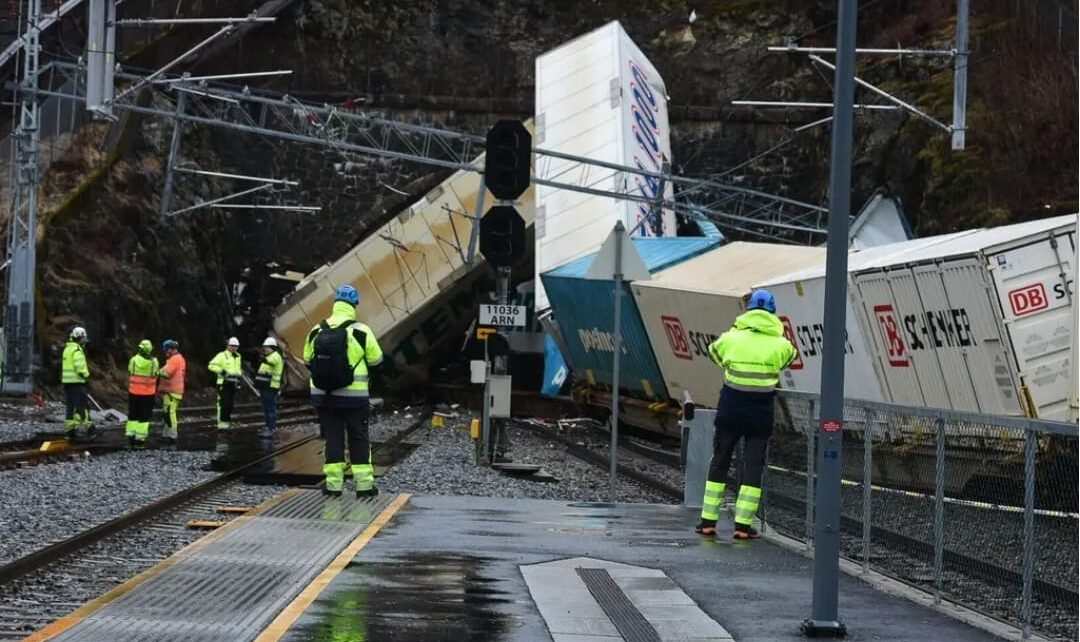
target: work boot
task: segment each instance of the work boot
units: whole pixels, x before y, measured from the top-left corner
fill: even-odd
[[[137,439],[133,436],[127,436],[127,446],[129,450],[136,449]]]
[[[74,443],[78,440],[78,429],[71,429],[69,430],[65,430],[64,437],[67,441]]]
[[[322,494],[326,496],[335,497],[342,497],[342,489],[333,490],[329,489],[324,486],[322,489]]]
[[[760,538],[760,535],[756,529],[748,525],[736,524],[734,529],[733,538],[739,540],[747,540]]]
[[[707,536],[716,536],[716,524],[715,520],[710,520],[702,519],[700,523],[695,528],[695,532]]]
[[[90,441],[94,440],[97,436],[97,430],[95,425],[91,424],[86,430],[85,440]]]
[[[356,490],[356,495],[357,499],[374,497],[378,495],[378,490],[375,486],[371,488],[366,490]]]
[[[141,440],[135,439],[134,446],[135,450],[145,450],[147,445],[145,440]]]

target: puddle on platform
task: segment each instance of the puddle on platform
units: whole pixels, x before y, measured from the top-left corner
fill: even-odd
[[[509,610],[500,606],[515,601],[497,585],[505,580],[484,575],[490,559],[454,554],[404,554],[389,562],[351,562],[338,580],[339,587],[327,590],[286,638],[290,642],[367,642],[371,641],[428,642],[435,640],[500,640],[510,628]]]

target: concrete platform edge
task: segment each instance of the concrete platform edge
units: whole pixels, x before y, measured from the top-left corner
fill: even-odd
[[[839,565],[841,571],[866,583],[885,594],[894,595],[1006,640],[1023,640],[1021,629],[980,613],[962,605],[943,598],[941,604],[934,604],[934,595],[874,571],[864,571],[861,564],[841,557]],[[804,542],[778,533],[771,528],[761,534],[764,540],[808,558],[813,558],[813,550],[807,550]],[[1053,642],[1049,639],[1033,632],[1027,640],[1038,642]]]

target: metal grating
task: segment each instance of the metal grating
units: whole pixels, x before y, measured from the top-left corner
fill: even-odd
[[[626,642],[662,642],[658,633],[615,582],[606,569],[592,568],[577,568],[576,571],[596,601],[607,615]]]
[[[394,495],[384,495],[373,498],[355,499],[348,496],[338,497],[330,497],[317,492],[304,492],[271,508],[261,515],[268,517],[275,517],[291,519],[356,522],[369,522],[388,505]]]
[[[361,500],[323,497],[317,490],[298,494],[227,533],[223,537],[112,602],[77,625],[54,638],[55,642],[128,642],[152,640],[163,642],[237,642],[253,639],[391,501],[392,496]]]

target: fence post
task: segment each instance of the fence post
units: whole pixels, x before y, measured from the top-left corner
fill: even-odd
[[[816,449],[815,448],[816,425],[815,418],[815,401],[811,399],[808,403],[809,420],[806,426],[807,446],[807,454],[806,467],[807,471],[806,484],[806,507],[805,536],[806,550],[810,551],[813,547],[814,527],[814,494]]]
[[[863,522],[863,529],[862,536],[863,540],[862,563],[863,573],[869,572],[869,565],[871,542],[871,514],[872,454],[873,432],[876,415],[874,409],[866,409],[865,413],[864,436],[863,504],[862,518]]]
[[[934,604],[941,605],[943,553],[944,518],[944,483],[945,461],[945,443],[944,418],[939,415],[936,420],[935,496],[934,503],[934,557],[933,568]]]
[[[1029,639],[1031,634],[1031,611],[1032,589],[1034,569],[1034,530],[1035,460],[1037,441],[1037,437],[1034,430],[1027,428],[1025,432],[1024,491],[1024,507],[1022,569],[1022,603],[1021,607],[1022,639]]]

